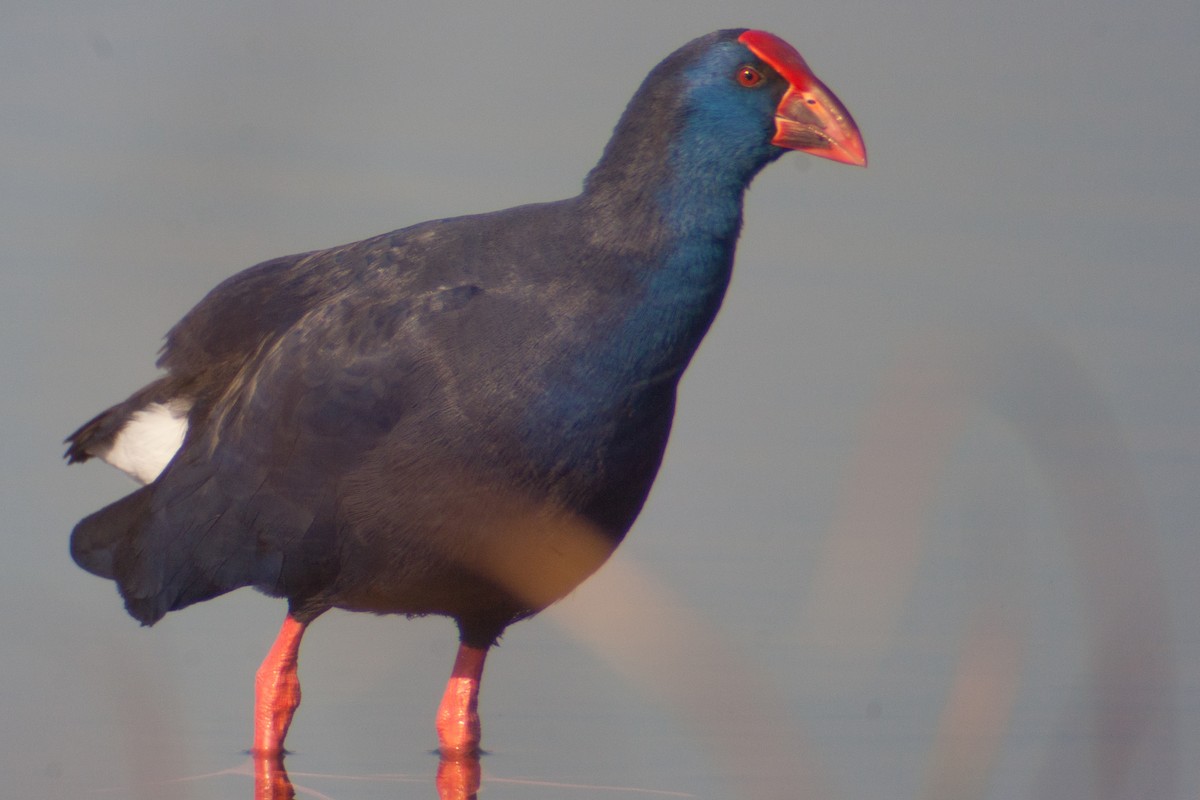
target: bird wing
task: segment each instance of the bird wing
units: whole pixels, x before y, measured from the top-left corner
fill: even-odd
[[[227,384],[264,342],[269,342],[293,324],[300,315],[321,299],[322,289],[312,270],[313,252],[274,259],[240,272],[218,285],[168,332],[157,365],[167,370],[167,374],[89,420],[66,438],[68,463],[77,463],[96,456],[107,459],[126,427],[147,409],[181,401],[190,408],[207,390]],[[153,476],[133,475],[145,484]],[[152,471],[155,477],[164,465],[165,461]]]
[[[231,374],[218,394],[213,389],[202,413],[194,414],[185,443],[154,484],[138,529],[111,557],[112,569],[133,616],[151,623],[167,612],[248,584],[288,597],[304,596],[331,581],[336,571],[341,480],[386,441],[407,441],[410,453],[433,453],[464,439],[455,420],[467,396],[478,410],[486,405],[485,394],[505,389],[494,376],[506,366],[489,353],[518,351],[510,343],[528,332],[522,298],[460,259],[446,261],[424,237],[429,227],[421,227],[268,267],[222,284],[172,332],[163,361],[169,368],[184,369],[202,353],[223,360]],[[302,312],[267,309],[275,321],[267,326],[233,321],[249,311],[256,296],[271,306],[267,277],[292,271],[333,276],[318,293],[306,287],[307,275],[295,274],[291,297],[304,297]],[[103,531],[105,510],[83,521],[81,537],[111,540]],[[473,386],[460,386],[458,375],[472,375]],[[219,332],[224,319],[235,327]]]

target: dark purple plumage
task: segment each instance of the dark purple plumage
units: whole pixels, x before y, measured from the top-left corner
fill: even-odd
[[[744,189],[759,170],[790,147],[816,152],[848,141],[861,162],[861,141],[839,104],[843,128],[826,132],[813,122],[802,144],[773,144],[784,94],[796,91],[797,67],[788,62],[792,83],[771,66],[787,46],[767,33],[744,45],[741,31],[724,31],[690,42],[655,68],[631,102],[581,195],[567,200],[421,224],[337,248],[275,259],[231,277],[212,291],[169,332],[159,364],[167,374],[69,436],[68,460],[124,459],[125,437],[153,424],[186,426],[182,445],[167,462],[139,471],[149,485],[82,520],[72,534],[72,554],[83,568],[116,581],[130,613],[146,625],[175,610],[246,585],[289,600],[289,614],[303,625],[330,607],[386,613],[445,614],[458,621],[464,646],[485,651],[511,622],[537,612],[588,576],[623,538],[644,503],[668,440],[677,382],[719,307],[732,267]]]

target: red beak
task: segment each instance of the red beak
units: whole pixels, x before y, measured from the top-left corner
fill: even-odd
[[[767,32],[752,30],[741,34],[739,41],[783,76],[790,85],[776,110],[776,132],[771,144],[790,149],[797,150],[851,165],[866,166],[867,160],[865,148],[861,135],[852,117],[834,94],[814,75],[798,52],[785,41]]]

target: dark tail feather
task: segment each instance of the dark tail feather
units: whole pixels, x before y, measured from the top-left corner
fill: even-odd
[[[167,613],[256,582],[246,573],[256,562],[238,562],[227,552],[229,541],[207,538],[197,531],[184,531],[171,520],[151,511],[151,500],[159,483],[148,485],[88,516],[77,524],[71,536],[71,555],[78,565],[90,573],[116,582],[128,613],[144,625],[152,625]],[[205,569],[204,564],[229,565],[240,569]],[[190,541],[190,547],[179,547],[183,541]]]
[[[86,517],[75,526],[70,539],[71,554],[76,563],[88,572],[107,579],[116,580],[116,564],[117,552],[121,545],[133,539],[141,525],[147,512],[151,486],[146,486]]]
[[[150,500],[154,486],[148,485],[88,516],[78,523],[72,532],[70,545],[72,557],[80,567],[93,574],[116,582],[128,612],[143,625],[152,625],[174,606],[163,585],[161,564],[146,547]]]

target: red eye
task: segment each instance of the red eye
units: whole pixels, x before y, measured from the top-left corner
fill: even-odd
[[[741,86],[749,88],[759,85],[763,80],[763,75],[756,69],[747,65],[739,68],[737,76],[737,80]]]

